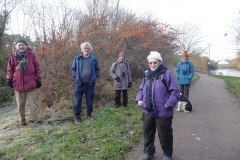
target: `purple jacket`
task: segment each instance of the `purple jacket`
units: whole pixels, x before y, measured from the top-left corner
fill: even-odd
[[[180,96],[180,93],[177,82],[172,74],[169,70],[166,70],[164,74],[164,78],[166,82],[168,87],[166,88],[160,79],[154,79],[152,82],[152,98],[153,104],[154,116],[161,117],[172,117],[173,115],[173,109],[176,105],[179,100]],[[143,101],[143,105],[141,106],[142,110],[142,112],[147,113],[148,113],[147,109],[146,108],[146,98],[147,94],[146,93],[147,85],[147,81],[144,77],[138,91],[138,93],[136,97],[136,102],[140,101],[139,100]]]
[[[40,65],[35,55],[31,50],[30,48],[27,48],[27,50],[24,56],[26,58],[27,68],[26,66],[26,70],[23,74],[20,69],[18,60],[16,58],[16,52],[13,52],[10,57],[8,63],[7,69],[7,73],[6,77],[8,80],[12,79],[13,81],[13,86],[15,91],[24,91],[35,90],[36,88],[36,84],[37,84],[36,80],[41,78],[41,74]]]

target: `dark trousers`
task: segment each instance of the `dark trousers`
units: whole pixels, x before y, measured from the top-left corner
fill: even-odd
[[[121,99],[120,101],[121,97],[121,91],[123,94],[123,106],[126,107],[127,107],[128,103],[128,93],[127,95],[128,90],[115,90],[115,105],[120,106],[121,104]]]
[[[173,138],[172,121],[173,117],[152,117],[145,113],[143,113],[143,119],[144,139],[144,153],[151,155],[154,155],[155,153],[155,145],[154,145],[156,129],[157,128],[159,140],[161,145],[161,147],[164,153],[164,155],[168,156],[172,156],[173,148]]]
[[[85,93],[86,102],[87,108],[86,106],[87,113],[92,113],[93,111],[94,95],[94,87],[96,86],[92,85],[89,85],[88,83],[84,83],[80,86],[81,85],[76,85],[74,93],[74,112],[76,116],[80,115],[80,114],[82,111],[81,107],[82,105],[82,98]]]
[[[184,84],[180,84],[180,91],[184,97],[189,98],[189,91],[190,85],[189,84],[185,84],[184,86]]]

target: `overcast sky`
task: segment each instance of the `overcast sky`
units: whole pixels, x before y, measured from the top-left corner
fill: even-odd
[[[161,22],[165,22],[176,26],[181,25],[185,23],[189,23],[195,25],[199,27],[201,31],[203,39],[202,47],[208,47],[210,43],[210,55],[211,59],[217,60],[229,58],[233,58],[236,52],[235,50],[233,34],[231,27],[236,24],[236,20],[237,16],[240,17],[240,0],[121,0],[121,4],[132,11],[141,14],[145,13],[146,14],[150,13]],[[227,36],[223,35],[228,32]]]

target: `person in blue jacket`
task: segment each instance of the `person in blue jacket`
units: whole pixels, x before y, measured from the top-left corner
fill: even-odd
[[[74,106],[75,120],[75,124],[79,124],[81,119],[80,114],[82,111],[81,107],[82,103],[82,98],[85,93],[87,108],[86,106],[87,114],[87,118],[89,119],[93,119],[92,117],[94,98],[94,92],[96,79],[99,77],[100,73],[100,69],[99,65],[98,60],[92,53],[92,49],[93,50],[92,46],[89,42],[85,42],[81,44],[81,53],[77,56],[74,59],[72,66],[72,74],[74,78],[76,83],[74,93]]]
[[[180,89],[181,93],[184,97],[189,98],[189,90],[193,76],[194,76],[194,68],[193,64],[189,61],[188,54],[187,50],[186,52],[185,50],[181,58],[182,61],[177,64],[176,73],[176,75]]]
[[[143,132],[144,140],[144,154],[140,158],[140,160],[149,160],[154,159],[155,149],[154,143],[156,130],[158,131],[158,135],[163,153],[163,160],[172,160],[173,144],[173,132],[172,125],[173,113],[173,109],[176,105],[179,100],[180,96],[180,92],[176,80],[171,72],[166,67],[162,62],[163,61],[160,53],[155,51],[151,51],[149,56],[147,57],[149,68],[145,71],[143,80],[138,90],[138,93],[136,97],[136,102],[139,107],[141,107],[143,114],[143,124],[144,134]],[[165,83],[160,79],[162,73]]]

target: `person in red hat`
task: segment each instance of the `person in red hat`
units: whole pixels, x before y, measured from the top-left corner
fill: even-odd
[[[180,61],[177,65],[176,71],[176,75],[180,89],[181,92],[184,97],[189,98],[189,90],[193,76],[194,76],[194,67],[192,63],[192,62],[189,61],[188,55],[188,51],[184,51],[181,58],[181,63]]]
[[[120,52],[118,58],[118,60],[112,64],[110,71],[110,74],[111,76],[114,80],[115,98],[115,107],[117,108],[121,106],[121,91],[123,94],[123,103],[122,103],[125,109],[128,109],[128,88],[129,90],[132,86],[132,79],[130,69],[128,64],[125,60],[126,55],[125,52]]]

